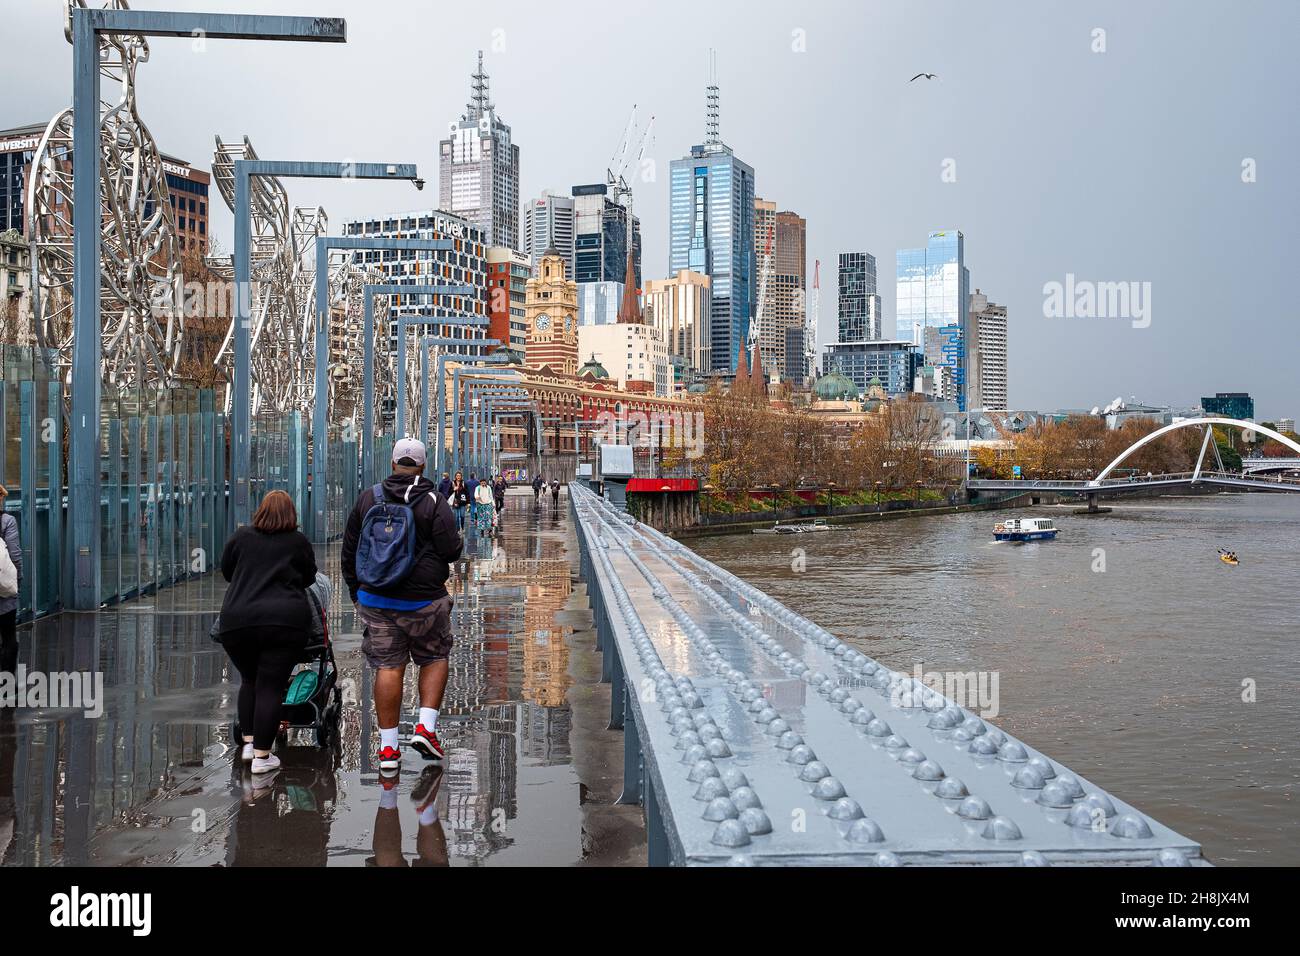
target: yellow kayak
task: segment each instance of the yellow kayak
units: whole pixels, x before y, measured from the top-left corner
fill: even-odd
[[[1239,560],[1237,558],[1224,554],[1219,555],[1220,560],[1227,564],[1235,566],[1239,564]]]

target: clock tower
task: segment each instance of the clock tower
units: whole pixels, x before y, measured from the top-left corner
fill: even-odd
[[[525,346],[525,363],[536,368],[547,364],[554,371],[576,376],[578,365],[578,334],[577,285],[565,276],[565,259],[553,246],[543,254],[538,263],[536,275],[527,281],[524,309],[528,328]]]

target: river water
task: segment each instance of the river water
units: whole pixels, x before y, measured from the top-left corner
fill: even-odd
[[[1300,745],[1300,495],[1222,495],[1119,503],[1109,515],[1079,516],[1067,507],[1029,509],[1018,514],[1053,517],[1062,534],[1052,543],[993,543],[992,525],[1007,513],[978,513],[883,521],[804,536],[740,535],[694,539],[689,545],[890,667],[911,673],[919,662],[927,672],[989,672],[986,687],[997,677],[997,724],[1201,844],[1208,859],[1222,865],[1300,865]],[[1234,568],[1217,559],[1218,548],[1236,550],[1242,562]]]

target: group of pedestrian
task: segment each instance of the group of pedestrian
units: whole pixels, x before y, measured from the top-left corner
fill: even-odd
[[[535,507],[540,507],[541,496],[549,487],[553,509],[558,510],[561,484],[557,478],[552,478],[549,483],[539,474],[533,478],[532,486],[534,493]]]
[[[473,471],[466,481],[462,472],[457,471],[453,477],[444,471],[438,487],[439,493],[450,502],[458,530],[464,534],[467,521],[478,537],[487,536],[493,532],[505,507],[505,498],[508,482],[502,474],[485,476],[481,481]]]
[[[400,768],[399,722],[406,666],[413,662],[418,669],[419,715],[407,744],[427,760],[442,760],[443,750],[435,729],[448,677],[448,659],[453,639],[451,624],[452,598],[446,588],[451,566],[462,555],[464,514],[471,501],[487,508],[489,525],[496,499],[494,482],[463,481],[460,472],[436,485],[423,475],[427,455],[423,443],[410,438],[397,441],[392,454],[392,472],[384,481],[362,492],[348,516],[340,556],[341,572],[364,629],[362,653],[375,672],[374,693],[380,736],[377,760],[381,773],[391,778]],[[226,544],[220,567],[228,585],[220,613],[217,636],[241,677],[238,704],[241,756],[258,780],[280,767],[272,748],[280,725],[286,687],[311,638],[312,620],[306,589],[315,583],[317,568],[313,545],[300,531],[293,500],[278,489],[266,495],[249,525],[239,528]]]

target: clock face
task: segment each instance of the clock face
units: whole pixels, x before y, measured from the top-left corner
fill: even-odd
[[[549,331],[551,322],[549,315],[542,313],[536,317],[535,324],[537,331],[541,332],[545,332]]]

